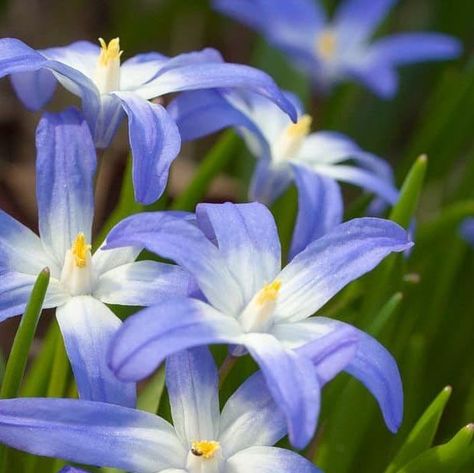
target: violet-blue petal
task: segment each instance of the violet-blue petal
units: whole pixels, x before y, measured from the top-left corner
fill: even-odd
[[[0,400],[0,442],[17,449],[38,455],[59,458],[78,463],[119,468],[136,473],[154,473],[170,467],[180,467],[186,453],[175,434],[173,427],[158,416],[141,411],[105,403],[68,399],[19,398],[15,399]]]
[[[256,163],[249,190],[249,198],[268,205],[272,203],[280,196],[281,196],[291,183],[292,179],[292,172],[290,167],[286,163],[280,166],[274,165],[269,161],[265,159],[259,159]]]
[[[259,203],[235,204],[229,202],[222,204],[199,204],[196,209],[197,223],[208,239],[215,242],[228,268],[238,283],[245,302],[249,301],[267,282],[272,281],[281,268],[281,248],[276,226],[273,216],[265,206]]]
[[[169,355],[185,349],[212,343],[238,343],[238,339],[241,334],[240,327],[234,318],[224,315],[207,304],[196,299],[184,298],[171,298],[144,310],[126,320],[111,344],[109,355],[109,366],[120,379],[130,381],[142,379],[152,373]]]
[[[244,339],[244,344],[261,369],[274,400],[286,417],[290,442],[297,448],[304,448],[314,435],[320,406],[320,386],[312,364],[309,359],[292,350],[285,348],[274,336],[264,333],[248,333]]]
[[[85,470],[69,466],[67,466],[63,468],[57,473],[89,473]]]
[[[293,165],[293,171],[298,192],[298,212],[290,249],[290,259],[297,255],[311,242],[322,236],[342,222],[343,214],[343,205],[342,194],[339,186],[335,180],[318,174],[305,166]]]
[[[167,109],[171,116],[175,120],[180,132],[183,141],[190,141],[216,132],[228,127],[244,127],[256,134],[260,133],[258,129],[252,121],[244,114],[230,104],[222,95],[218,90],[204,90],[184,92],[176,97],[169,105]]]
[[[474,247],[474,218],[470,216],[470,218],[465,219],[460,228],[461,235],[464,239],[466,241],[472,246]]]
[[[275,310],[275,319],[297,321],[307,318],[320,308],[346,285],[371,270],[392,252],[401,252],[410,248],[412,244],[406,231],[394,222],[376,218],[360,218],[345,222],[309,245],[284,268],[278,277],[282,284]]]
[[[359,66],[348,68],[348,74],[365,85],[370,90],[382,99],[389,99],[393,97],[397,91],[399,83],[397,72],[393,66],[382,61],[373,61],[361,67]]]
[[[192,441],[204,439],[217,439],[219,434],[219,420],[220,414],[218,394],[218,376],[215,362],[207,347],[199,347],[182,351],[172,355],[166,360],[166,384],[169,396],[174,428],[184,445],[190,445]]]
[[[179,152],[181,144],[178,128],[165,109],[161,106],[144,100],[129,92],[114,93],[122,102],[124,109],[128,116],[129,136],[133,159],[133,177],[135,196],[136,200],[144,204],[150,204],[154,202],[162,195],[167,183],[170,165]]]
[[[163,257],[173,260],[190,273],[196,280],[200,288],[213,306],[226,313],[231,313],[246,303],[239,285],[227,267],[223,258],[214,244],[210,242],[196,225],[180,217],[176,217],[168,212],[157,212],[153,213],[144,213],[127,218],[112,229],[107,238],[107,249],[122,246],[134,246],[145,248]]]
[[[11,82],[16,94],[27,108],[33,111],[40,110],[52,97],[56,89],[57,81],[51,71],[47,70],[40,70],[36,71],[30,71],[13,74],[11,76]]]
[[[156,97],[171,93],[201,89],[226,88],[241,88],[262,95],[275,103],[295,121],[297,117],[296,110],[271,78],[266,73],[246,65],[212,62],[205,63],[191,64],[169,69],[149,84],[136,91],[141,97]]]
[[[223,408],[220,419],[220,429],[219,440],[222,446],[224,455],[228,458],[239,451],[252,446],[270,446],[275,444],[286,435],[287,429],[285,416],[274,400],[268,388],[262,372],[258,371],[245,381],[239,388],[228,400]]]
[[[251,472],[266,473],[322,473],[321,470],[308,460],[295,452],[285,449],[275,447],[261,446],[257,446],[248,448],[237,453],[228,459],[227,464],[229,469],[229,473],[247,473]]]
[[[135,383],[125,383],[117,379],[107,365],[106,355],[111,341],[121,324],[120,319],[104,304],[90,296],[77,296],[72,298],[56,310],[56,315],[72,367],[78,390],[81,399],[112,403],[135,408],[136,394]]]
[[[462,52],[462,45],[459,40],[447,35],[438,33],[400,33],[384,37],[375,42],[371,48],[371,54],[375,56],[380,61],[397,66],[419,62],[448,59],[458,57]]]
[[[344,32],[344,34],[352,34],[358,40],[363,40],[372,34],[379,24],[385,17],[396,2],[396,0],[344,0],[340,5],[335,14],[334,20],[334,24],[337,29]]]
[[[37,154],[37,195],[40,233],[43,244],[52,258],[62,267],[66,253],[79,233],[83,233],[87,241],[91,242],[91,232],[94,208],[94,198],[93,189],[96,166],[96,152],[88,126],[81,114],[76,109],[69,109],[59,114],[45,113],[38,126],[36,138]]]

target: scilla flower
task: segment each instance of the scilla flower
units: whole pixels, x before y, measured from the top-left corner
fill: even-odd
[[[113,229],[106,242],[108,248],[130,245],[142,246],[164,257],[174,260],[194,276],[208,303],[188,297],[176,297],[142,311],[125,322],[111,345],[110,366],[121,380],[133,381],[147,377],[168,355],[185,348],[212,343],[231,344],[231,354],[240,355],[248,351],[259,365],[274,399],[286,416],[290,440],[298,448],[303,448],[313,436],[318,416],[321,381],[315,374],[313,366],[321,337],[347,329],[347,324],[320,316],[310,317],[346,285],[372,269],[388,254],[405,250],[412,245],[406,232],[393,222],[372,218],[356,219],[340,225],[309,245],[281,270],[280,244],[272,215],[264,205],[257,203],[236,205],[228,204],[199,204],[196,213],[196,223],[175,219],[164,213],[150,213],[130,217]],[[401,382],[396,363],[389,353],[369,335],[357,330],[358,341],[357,352],[345,369],[365,384],[378,400],[389,430],[396,431],[401,421],[403,404]],[[341,348],[336,341],[328,350]]]
[[[161,104],[148,101],[168,94],[189,90],[225,87],[249,89],[274,101],[294,118],[294,111],[271,78],[259,70],[244,65],[226,64],[218,52],[211,49],[180,55],[172,58],[156,53],[140,54],[121,63],[122,52],[117,38],[107,43],[100,39],[100,46],[84,41],[75,42],[67,46],[36,51],[17,39],[6,38],[0,41],[0,77],[10,74],[17,94],[28,108],[35,110],[40,108],[51,99],[58,81],[68,90],[81,98],[83,112],[93,134],[96,147],[101,148],[107,147],[123,117],[127,114],[130,143],[134,160],[133,175],[136,199],[146,205],[157,200],[165,188],[170,164],[180,150],[180,137],[175,124]]]
[[[396,93],[398,86],[397,67],[417,62],[448,59],[458,56],[461,52],[461,45],[457,40],[447,35],[436,33],[400,33],[372,40],[371,37],[396,0],[342,0],[332,19],[328,19],[321,0],[212,0],[216,9],[246,24],[261,33],[269,43],[285,52],[292,61],[324,89],[337,82],[356,79],[381,98],[390,98]]]
[[[179,267],[149,261],[134,262],[140,251],[140,247],[106,251],[98,250],[92,255],[90,242],[94,208],[93,184],[96,166],[96,154],[88,126],[77,111],[71,109],[61,114],[45,114],[39,125],[37,133],[37,197],[39,216],[39,237],[26,227],[0,210],[0,320],[22,313],[27,302],[37,274],[45,267],[50,267],[51,278],[45,301],[45,308],[56,308],[56,314],[80,394],[82,398],[133,406],[135,402],[135,384],[119,382],[106,365],[105,356],[111,337],[122,323],[105,304],[147,306],[170,294],[186,294],[189,279]]]
[[[302,105],[296,96],[286,93],[288,100],[292,102],[299,116],[295,124],[275,105],[255,94],[221,91],[197,91],[182,94],[171,103],[168,109],[177,122],[183,140],[195,139],[229,126],[234,126],[243,137],[248,147],[257,160],[256,166],[249,190],[249,198],[269,205],[294,182],[298,189],[298,217],[290,252],[292,256],[303,250],[308,243],[324,234],[342,221],[343,201],[337,181],[352,184],[376,195],[379,201],[393,205],[398,198],[398,191],[395,186],[391,169],[383,160],[363,150],[345,135],[328,131],[311,132],[312,117],[304,113]]]
[[[173,426],[154,414],[98,402],[58,399],[22,399],[0,400],[0,441],[15,448],[44,456],[50,456],[84,464],[119,468],[132,473],[318,473],[320,470],[304,458],[293,452],[272,446],[286,434],[284,417],[269,395],[261,376],[255,375],[246,381],[229,399],[220,414],[216,365],[208,350],[202,348],[183,352],[170,357],[167,363],[166,380],[172,412]]]

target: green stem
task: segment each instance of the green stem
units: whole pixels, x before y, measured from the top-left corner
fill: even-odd
[[[223,135],[202,161],[198,168],[194,177],[190,184],[182,194],[175,199],[172,206],[172,210],[180,210],[193,211],[196,205],[204,196],[211,182],[226,165],[234,155],[234,151],[239,139],[237,135],[231,131],[227,131]]]
[[[231,355],[227,355],[227,356],[222,364],[219,369],[219,387],[223,387],[222,386],[233,368],[237,362],[238,358]]]

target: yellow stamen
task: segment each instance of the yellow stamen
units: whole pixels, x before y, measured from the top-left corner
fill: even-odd
[[[101,48],[99,59],[99,64],[104,67],[108,66],[110,62],[120,60],[120,56],[122,55],[123,51],[120,50],[119,37],[113,39],[107,44],[103,38],[98,38]]]
[[[212,459],[216,453],[220,448],[219,442],[215,441],[194,441],[192,443],[191,452],[196,456],[201,456],[206,459]]]
[[[298,119],[297,123],[291,124],[287,129],[287,135],[293,139],[298,139],[304,137],[308,135],[310,131],[312,122],[312,118],[309,114],[304,114]]]
[[[329,30],[326,30],[320,34],[317,38],[316,43],[316,47],[317,51],[322,58],[326,60],[330,60],[334,55],[337,45],[337,38],[333,31]]]
[[[88,253],[91,249],[91,245],[87,244],[85,236],[83,233],[79,233],[76,237],[72,245],[71,251],[74,257],[74,261],[76,266],[80,268],[83,268],[87,266],[87,259]]]
[[[280,280],[277,280],[265,285],[258,294],[255,302],[259,305],[263,305],[269,302],[275,301],[278,295],[281,288],[282,284]]]

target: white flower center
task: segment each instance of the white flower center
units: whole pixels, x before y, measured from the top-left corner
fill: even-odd
[[[282,285],[281,281],[277,279],[270,283],[265,285],[252,299],[241,314],[239,319],[242,327],[245,332],[263,332],[267,331],[271,324],[274,311],[279,293]]]
[[[68,291],[70,295],[74,296],[91,294],[94,282],[94,276],[92,271],[91,256],[91,245],[87,244],[84,233],[79,233],[76,237],[72,244],[71,249],[67,251],[64,264],[62,270],[60,279],[61,283]]]
[[[223,473],[224,461],[220,444],[216,441],[211,441],[205,440],[203,441],[196,441],[192,442],[191,448],[188,454],[186,466],[187,473]]]
[[[312,117],[306,114],[301,116],[297,122],[289,125],[280,136],[274,146],[274,157],[277,162],[285,161],[294,158],[300,149],[311,128]]]
[[[97,64],[95,77],[94,80],[101,94],[105,94],[120,89],[120,56],[124,53],[120,49],[119,38],[112,39],[108,44],[101,38],[99,38],[101,49]]]

